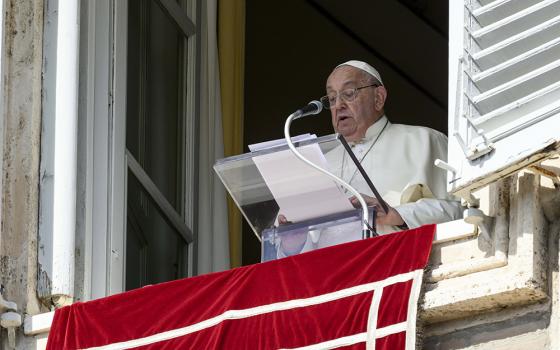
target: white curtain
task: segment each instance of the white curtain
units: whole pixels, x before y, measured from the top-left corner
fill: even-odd
[[[223,141],[218,55],[217,46],[217,0],[202,0],[201,53],[201,97],[200,120],[199,185],[198,245],[198,274],[224,270],[230,268],[228,229],[228,215],[225,189],[213,169],[215,160],[223,157],[224,152]]]

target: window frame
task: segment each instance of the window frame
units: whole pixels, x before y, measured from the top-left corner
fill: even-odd
[[[82,46],[82,56],[88,64],[81,64],[84,86],[81,96],[84,106],[83,127],[87,136],[84,165],[86,181],[82,190],[85,212],[83,216],[84,254],[84,276],[83,299],[90,300],[125,291],[126,217],[126,200],[127,174],[129,169],[135,173],[145,188],[154,188],[138,169],[137,164],[126,149],[125,137],[126,133],[127,31],[128,1],[101,0],[82,3],[86,9],[87,27],[86,42]],[[196,275],[196,206],[198,193],[196,189],[197,175],[195,164],[198,160],[198,132],[200,43],[197,35],[198,27],[182,18],[179,27],[191,31],[187,40],[186,75],[185,116],[183,145],[185,161],[182,180],[187,195],[183,195],[183,213],[169,214],[168,202],[155,191],[150,191],[154,203],[167,212],[171,222],[192,240],[188,245],[188,276]],[[200,18],[200,0],[184,0],[182,5],[190,18]],[[156,0],[172,19],[181,18],[175,11],[182,10],[178,3],[168,0]]]

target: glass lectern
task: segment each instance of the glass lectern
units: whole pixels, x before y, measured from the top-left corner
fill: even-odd
[[[247,153],[218,160],[213,167],[262,245],[261,260],[266,261],[343,242],[352,240],[361,239],[361,210],[355,208],[350,204],[349,197],[345,190],[329,177],[305,164],[292,153],[285,142],[279,140],[277,144],[271,143],[260,149]],[[352,185],[363,184],[357,187],[367,188],[366,182],[356,165],[343,146],[338,133],[318,138],[314,137],[294,142],[300,153],[321,167],[346,180],[352,179]],[[361,193],[372,195],[369,191],[360,190]],[[373,207],[369,216],[374,217]],[[286,220],[279,220],[280,214]]]

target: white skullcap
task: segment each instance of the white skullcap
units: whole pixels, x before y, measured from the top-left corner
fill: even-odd
[[[370,65],[369,64],[362,61],[354,60],[350,60],[335,67],[335,69],[346,65],[354,67],[364,71],[369,74],[375,78],[383,85],[383,82],[378,71]]]

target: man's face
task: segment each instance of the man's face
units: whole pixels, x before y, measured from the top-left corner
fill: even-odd
[[[370,87],[359,90],[355,99],[351,102],[347,102],[338,97],[336,103],[330,107],[333,127],[335,131],[341,134],[349,141],[358,141],[364,137],[367,129],[379,119],[383,114],[384,96],[381,96],[375,91],[384,87]],[[368,81],[366,73],[358,69],[351,66],[343,66],[334,70],[329,77],[327,81],[326,90],[327,94],[336,94],[343,90],[348,89],[357,88],[372,84]]]

